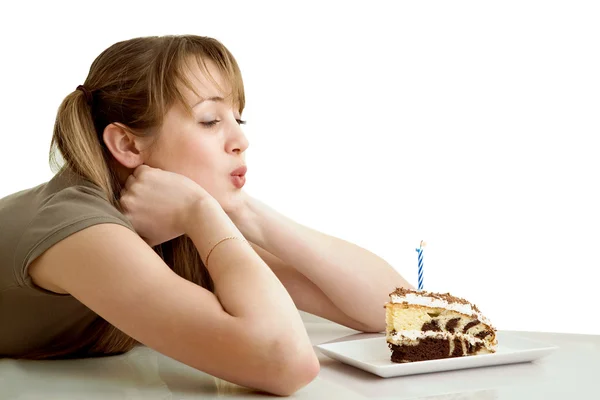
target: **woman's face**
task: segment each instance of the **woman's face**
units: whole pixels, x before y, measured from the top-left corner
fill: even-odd
[[[245,172],[237,170],[245,166],[245,151],[248,146],[248,142],[241,128],[241,115],[225,98],[229,93],[221,93],[217,87],[226,88],[230,87],[211,63],[207,63],[208,69],[219,86],[213,85],[209,79],[204,77],[199,68],[195,64],[188,77],[201,97],[199,98],[186,88],[182,88],[182,93],[192,108],[192,118],[188,116],[181,105],[173,106],[167,113],[157,139],[145,162],[149,166],[181,174],[195,181],[217,200],[225,210],[235,208],[241,197],[241,188],[245,181]]]

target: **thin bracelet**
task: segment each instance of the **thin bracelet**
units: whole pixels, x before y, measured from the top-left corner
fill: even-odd
[[[246,239],[238,237],[239,236],[231,236],[223,238],[216,243],[209,251],[206,257],[206,259],[204,263],[204,266],[207,267],[208,265],[208,260],[212,252],[218,245],[227,240],[233,239],[237,239],[242,241],[248,243]]]

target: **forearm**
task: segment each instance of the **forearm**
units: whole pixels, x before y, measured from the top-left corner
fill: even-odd
[[[253,222],[246,225],[247,237],[254,242],[300,272],[317,285],[340,310],[354,320],[378,330],[384,330],[384,304],[389,298],[389,294],[397,287],[412,287],[397,271],[381,258],[365,249],[343,240],[319,232],[297,223],[270,208],[264,204],[252,199],[249,204],[249,214]]]
[[[241,318],[254,325],[274,330],[285,325],[288,330],[290,326],[297,335],[296,339],[308,342],[302,321],[290,296],[271,270],[249,245],[240,239],[226,240],[214,247],[222,238],[233,237],[243,238],[242,234],[220,207],[209,203],[209,205],[199,204],[191,216],[188,225],[187,233],[197,248],[202,259],[206,260],[209,250],[213,249],[206,266],[213,281],[216,295],[226,312],[232,316]]]

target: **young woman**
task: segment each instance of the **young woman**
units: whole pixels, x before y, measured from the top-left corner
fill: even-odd
[[[382,259],[358,246],[316,231],[290,220],[243,191],[246,169],[244,157],[248,142],[241,129],[245,98],[240,70],[232,54],[216,39],[194,36],[141,37],[117,43],[102,52],[92,64],[86,81],[65,98],[58,111],[51,146],[52,161],[61,167],[51,181],[0,199],[0,357],[39,359],[97,356],[124,353],[140,343],[205,372],[234,383],[282,395],[291,394],[314,379],[320,368],[297,309],[303,310],[360,331],[375,332],[385,330],[383,305],[395,287],[412,287]]]

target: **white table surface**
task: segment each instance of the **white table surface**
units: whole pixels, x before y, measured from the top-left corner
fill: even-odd
[[[382,378],[331,359],[317,351],[321,364],[320,374],[315,380],[291,397],[301,399],[426,399],[430,400],[555,399],[600,399],[600,335],[584,335],[526,332],[506,332],[561,347],[551,355],[536,362],[393,378]],[[52,361],[27,361],[0,359],[0,399],[58,399],[62,400],[77,399],[131,399],[207,399],[227,397],[240,399],[261,398],[276,398],[254,392],[195,370],[145,347],[139,347],[124,355],[95,359]],[[305,322],[313,345],[335,340],[349,340],[374,336],[382,334],[361,334],[333,323]]]

